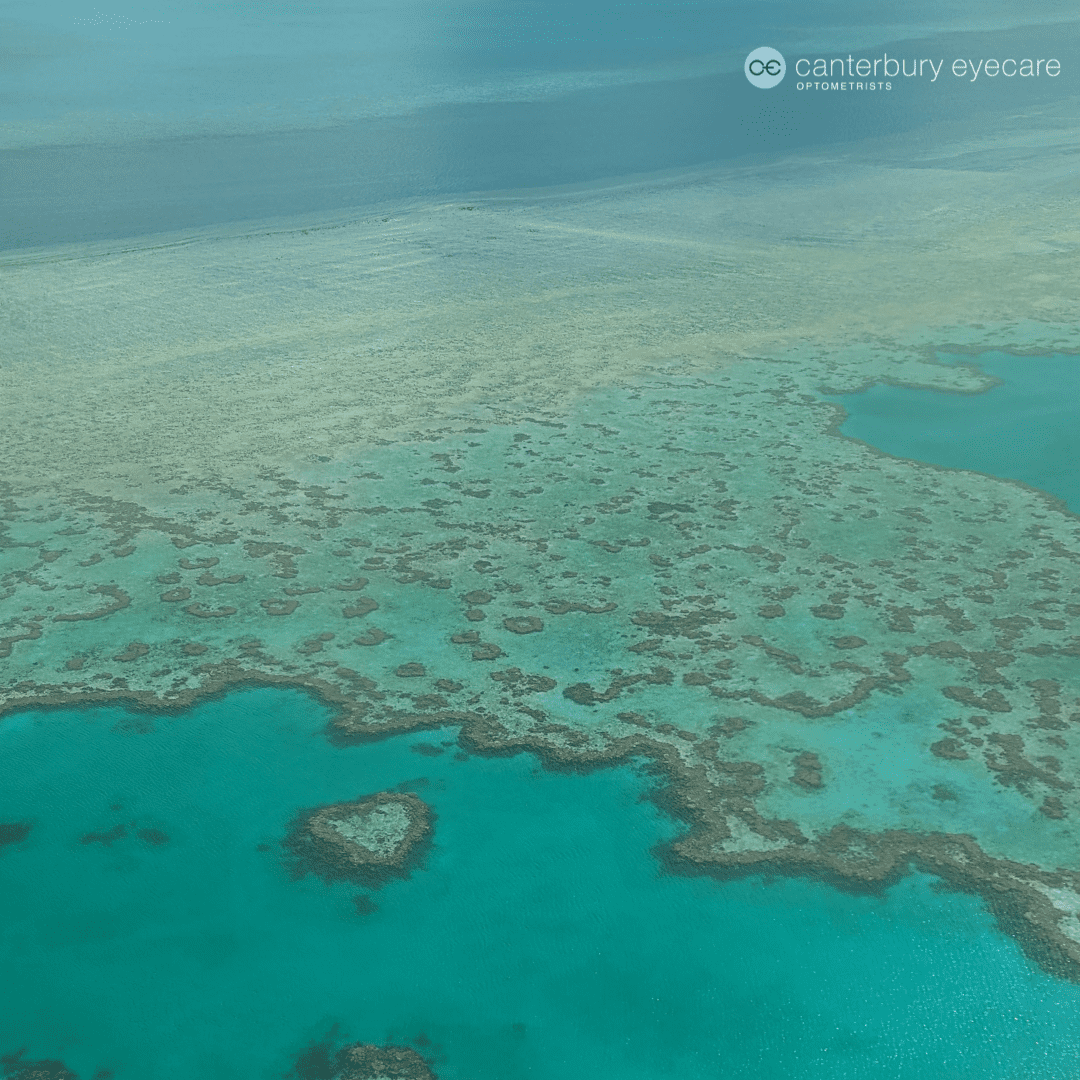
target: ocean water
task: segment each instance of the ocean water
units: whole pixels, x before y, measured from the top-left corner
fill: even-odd
[[[765,160],[801,149],[848,146],[915,133],[916,155],[940,138],[943,123],[967,133],[998,123],[1003,109],[1040,109],[1061,99],[1061,85],[1049,80],[1013,80],[1006,89],[985,80],[961,94],[917,80],[890,95],[840,95],[826,106],[797,89],[793,75],[765,96],[748,85],[741,68],[747,52],[765,42],[792,57],[873,49],[873,54],[976,56],[1014,54],[1062,57],[1067,78],[1076,49],[1073,35],[1052,24],[1075,19],[1071,4],[1045,0],[1018,13],[1010,4],[909,4],[883,21],[857,3],[837,4],[808,13],[789,2],[573,3],[551,0],[525,6],[501,2],[267,4],[186,2],[90,6],[80,0],[6,4],[2,53],[14,75],[0,120],[0,250],[124,237],[282,215],[317,213],[460,193],[583,184],[737,159]]]
[[[145,400],[118,376],[129,361],[183,382],[186,364],[214,375],[190,397],[208,416],[251,349],[259,373],[336,356],[325,384],[342,385],[379,359],[325,344],[299,313],[342,294],[344,337],[413,354],[446,340],[438,373],[448,386],[521,346],[543,369],[597,337],[597,355],[655,346],[672,326],[693,335],[732,315],[702,349],[745,331],[744,312],[791,307],[782,338],[799,341],[802,297],[791,278],[767,276],[811,250],[813,277],[855,284],[906,252],[966,250],[980,208],[1011,205],[1006,179],[1042,203],[1051,172],[1071,192],[1071,165],[1053,161],[1048,116],[1075,88],[1075,10],[1063,0],[1026,6],[919,0],[883,24],[863,5],[672,3],[266,3],[87,4],[17,0],[0,10],[0,56],[13,79],[0,96],[0,248],[48,259],[65,245],[282,217],[405,208],[468,193],[559,201],[566,189],[735,163],[699,202],[592,204],[571,219],[556,260],[532,241],[502,257],[485,246],[503,226],[431,235],[457,271],[421,272],[435,255],[411,248],[382,291],[339,252],[322,248],[322,276],[268,248],[207,273],[203,264],[121,278],[118,258],[80,288],[59,277],[4,323],[28,350],[70,370],[101,350],[116,362],[34,423],[53,433],[105,418],[114,404]],[[672,877],[651,852],[683,829],[645,797],[654,782],[638,763],[579,775],[545,771],[533,757],[459,757],[453,728],[340,749],[324,737],[329,713],[306,694],[259,688],[160,716],[101,707],[12,713],[0,718],[0,823],[21,823],[0,846],[0,1073],[28,1080],[18,1061],[61,1060],[83,1080],[284,1078],[311,1047],[355,1041],[415,1045],[443,1080],[872,1079],[1073,1080],[1080,1074],[1080,987],[1047,976],[999,931],[979,898],[943,892],[917,873],[878,896],[851,896],[817,881]],[[940,714],[940,671],[924,658],[910,693],[810,726],[791,716],[734,735],[729,752],[764,763],[772,786],[761,809],[823,830],[837,823],[976,831],[989,852],[1059,864],[1075,850],[1075,835],[1014,789],[987,795],[983,766],[927,757]],[[151,660],[196,633],[218,659],[249,634],[286,657],[338,617],[342,605],[306,595],[296,621],[263,617],[264,575],[251,570],[239,615],[191,630],[153,583],[181,557],[167,532],[140,531],[134,560],[101,542],[101,523],[42,489],[49,510],[4,519],[11,624],[20,629],[26,591],[121,579],[136,601],[108,623],[46,621],[42,642],[20,635],[13,654],[35,676],[69,679],[69,655],[144,678],[138,660],[111,663],[135,636],[149,643]],[[1025,358],[989,353],[970,361],[1004,382],[981,395],[883,386],[833,399],[849,411],[842,432],[895,456],[1020,480],[1079,507],[1075,357]],[[725,436],[741,459],[743,523],[726,535],[750,551],[787,482],[745,460],[760,431],[797,479],[836,476],[808,407],[790,419],[804,458],[774,432],[770,375],[737,373],[691,391],[676,382],[636,407],[610,386],[587,398],[573,423],[618,438],[622,465],[656,463],[652,495],[693,502],[704,431],[682,415],[719,409],[728,391],[769,400]],[[433,847],[422,868],[376,892],[289,876],[280,842],[298,810],[395,787],[417,792],[437,813]],[[740,71],[746,50],[767,42],[791,57],[862,49],[928,56],[1060,55],[1061,81],[911,84],[886,99],[800,97],[793,78],[766,96],[749,89]],[[551,478],[553,514],[522,484],[486,484],[511,466],[509,428],[440,443],[457,465],[434,467],[428,442],[374,449],[394,511],[370,524],[372,540],[399,546],[420,535],[404,515],[416,484],[473,478],[479,523],[518,520],[549,532],[601,497],[583,464]],[[383,569],[370,571],[390,640],[362,662],[388,680],[399,661],[460,664],[443,631],[463,614],[450,592],[393,589]],[[601,685],[626,644],[573,613],[510,645],[513,661]],[[518,283],[495,322],[467,307],[449,330],[354,328],[353,317],[500,289],[502,277]],[[355,501],[376,484],[329,435],[286,481],[347,483]],[[634,705],[702,731],[717,718],[704,690],[643,688]],[[832,631],[805,613],[786,632],[812,658],[827,631],[872,634],[873,616],[853,607]],[[263,533],[296,544],[309,512],[277,492]],[[656,282],[647,303],[582,289],[582,273]],[[540,328],[513,336],[550,282],[592,307],[569,318],[547,298]],[[715,576],[749,585],[743,617],[752,617],[761,567],[735,547]],[[179,486],[168,513],[222,515],[222,491]],[[821,752],[826,789],[809,793],[788,782],[792,753]],[[815,156],[881,190],[853,201],[806,166]],[[847,544],[855,519],[807,511],[815,544]],[[489,551],[532,587],[542,574],[509,540],[493,535]],[[528,460],[562,473],[564,454],[544,420]],[[651,604],[652,569],[626,571],[590,547],[580,559],[590,572],[616,565]],[[605,230],[632,240],[652,228],[664,242],[643,257],[600,245]],[[336,582],[343,563],[320,549],[300,564],[304,575]],[[554,692],[544,708],[584,726],[604,719]],[[870,235],[894,238],[882,257],[834,269]],[[671,528],[635,514],[622,532],[673,544]],[[203,291],[221,296],[239,280],[246,291],[233,310],[191,306]],[[66,303],[88,339],[74,344],[48,320]],[[802,684],[763,658],[759,675],[772,694]],[[164,391],[155,451],[183,394]],[[754,249],[762,229],[783,238],[775,264]],[[261,333],[296,305],[296,337]],[[207,352],[170,350],[171,320]],[[998,144],[1000,130],[1021,115],[1027,144]],[[775,282],[754,295],[730,291],[741,275]],[[1038,271],[1058,272],[1058,246],[1049,245]],[[912,481],[895,461],[881,488]],[[954,801],[934,801],[931,781],[949,782]],[[128,305],[144,324],[100,317]],[[70,595],[32,594],[44,613]],[[736,187],[750,209],[723,209]],[[701,234],[713,248],[667,243]],[[111,455],[135,445],[101,436]],[[35,469],[18,450],[12,476]]]
[[[340,749],[323,737],[328,712],[305,694],[252,689],[167,717],[98,708],[12,714],[0,726],[0,820],[32,822],[27,839],[0,849],[0,1053],[26,1050],[24,1060],[61,1059],[81,1077],[150,1080],[284,1077],[313,1045],[360,1041],[414,1045],[434,1061],[440,1080],[727,1078],[1067,1079],[1080,1071],[1080,988],[1043,974],[997,931],[977,898],[939,892],[926,875],[909,876],[880,897],[850,896],[811,880],[725,882],[666,875],[649,850],[681,830],[644,797],[652,781],[633,765],[578,775],[545,771],[531,755],[490,759],[457,755],[453,728]],[[352,885],[290,878],[279,843],[298,809],[396,787],[417,792],[437,813],[433,849],[410,878],[368,894]],[[376,907],[361,915],[358,892]]]
[[[998,382],[983,393],[949,393],[906,386],[877,384],[859,393],[830,397],[847,411],[841,431],[890,454],[955,469],[971,470],[1018,481],[1047,492],[1066,503],[1073,514],[1080,514],[1080,358],[1073,355],[1022,356],[987,351],[972,358],[942,355],[944,362],[971,363]]]

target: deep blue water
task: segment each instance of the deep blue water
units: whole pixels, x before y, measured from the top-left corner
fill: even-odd
[[[303,1049],[320,1040],[421,1042],[443,1080],[730,1078],[1070,1080],[1080,1073],[1080,987],[1054,980],[1033,966],[973,897],[934,893],[926,876],[909,877],[882,898],[853,897],[805,880],[718,882],[664,875],[649,850],[680,828],[642,797],[649,782],[632,766],[573,776],[546,772],[528,755],[499,759],[418,756],[412,744],[451,742],[453,730],[337,750],[321,734],[328,714],[304,694],[266,690],[240,693],[152,723],[111,707],[14,715],[0,723],[0,821],[33,820],[27,840],[0,849],[0,1055],[26,1048],[28,1059],[61,1058],[85,1080],[106,1068],[119,1080],[178,1080],[283,1076]],[[278,843],[296,810],[404,784],[431,804],[437,815],[434,847],[423,869],[374,893],[375,913],[358,915],[355,886],[289,879]],[[120,823],[128,830],[110,843],[80,841],[89,832],[106,837]],[[169,837],[156,845],[139,834],[152,828]]]
[[[1002,382],[980,394],[957,394],[898,386],[875,385],[862,393],[830,397],[849,413],[840,430],[895,456],[928,462],[949,468],[971,470],[1020,481],[1062,499],[1074,513],[1080,513],[1080,356],[1021,357],[989,351],[972,359],[952,357],[950,362],[970,362]]]

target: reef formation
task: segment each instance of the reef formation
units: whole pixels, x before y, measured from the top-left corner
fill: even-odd
[[[408,1047],[355,1043],[346,1045],[335,1051],[327,1041],[314,1045],[301,1055],[292,1074],[300,1080],[436,1080],[436,1076],[420,1053]]]
[[[926,866],[959,888],[977,890],[1031,954],[1057,973],[1080,978],[1080,840],[1071,826],[1080,812],[1080,687],[1077,683],[1080,526],[1060,502],[1020,484],[893,459],[838,435],[839,410],[816,397],[814,387],[853,388],[879,376],[863,357],[834,354],[725,369],[708,379],[648,381],[592,397],[576,414],[542,414],[312,467],[305,481],[267,474],[259,489],[196,487],[167,511],[102,498],[9,493],[4,510],[6,624],[0,644],[8,674],[0,711],[105,700],[174,713],[205,696],[249,683],[308,688],[335,711],[326,734],[341,745],[413,730],[458,727],[462,750],[485,753],[534,752],[554,766],[580,768],[646,757],[665,773],[670,805],[691,825],[672,865],[718,873],[816,873],[852,887],[883,886],[911,865]],[[309,811],[286,843],[297,868],[374,883],[400,871],[430,827],[416,800],[386,792],[364,807],[409,821],[409,842],[392,850],[349,839],[339,826],[360,804]],[[913,382],[972,393],[987,384],[972,367],[940,365],[928,354],[888,368]],[[173,599],[179,586],[195,598],[189,612]]]
[[[343,1048],[339,1053],[336,1080],[434,1080],[435,1076],[422,1056],[416,1051],[409,1048],[387,1046],[381,1047],[368,1044],[357,1043]]]
[[[419,855],[430,840],[433,826],[433,814],[430,808],[414,794],[407,792],[384,791],[348,802],[338,803],[301,812],[294,821],[283,843],[295,874],[312,873],[327,880],[342,879],[352,880],[376,889],[392,877],[404,877],[417,864]]]
[[[78,1075],[66,1067],[63,1061],[56,1059],[27,1059],[25,1049],[0,1056],[0,1069],[5,1080],[79,1080]],[[95,1075],[94,1080],[108,1080],[112,1075],[108,1070],[102,1070]]]
[[[1069,111],[1035,150],[1025,120],[999,138],[1009,170],[956,169],[962,139],[931,169],[865,162],[857,169],[804,159],[795,172],[760,170],[528,202],[427,206],[393,216],[166,243],[154,237],[125,248],[6,256],[10,390],[1,406],[0,713],[102,701],[176,714],[201,698],[253,683],[309,690],[334,712],[326,735],[341,745],[413,730],[457,727],[461,753],[534,752],[554,767],[585,768],[644,756],[664,775],[660,797],[687,821],[688,833],[662,856],[679,869],[715,873],[817,873],[852,888],[879,887],[916,864],[981,895],[1033,957],[1080,980],[1080,633],[1080,521],[1060,502],[1021,484],[889,457],[840,434],[841,410],[822,398],[884,382],[967,395],[993,386],[975,367],[938,362],[937,352],[1076,353],[1073,156]],[[311,866],[339,867],[344,841],[302,831]],[[116,309],[86,307],[106,273]]]

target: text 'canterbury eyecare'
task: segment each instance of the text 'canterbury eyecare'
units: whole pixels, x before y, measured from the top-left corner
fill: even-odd
[[[1061,74],[1061,62],[1055,58],[956,58],[949,63],[944,58],[898,57],[884,53],[876,57],[841,56],[808,58],[800,57],[795,61],[796,89],[834,91],[893,90],[894,84],[901,87],[905,80],[924,80],[932,85],[942,77],[970,83],[982,80],[1004,80],[1048,77],[1055,78]],[[785,58],[774,48],[762,46],[749,53],[744,64],[744,71],[751,84],[761,89],[774,89],[784,78],[787,68]]]

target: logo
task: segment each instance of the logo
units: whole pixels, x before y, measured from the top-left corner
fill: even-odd
[[[783,80],[786,70],[786,65],[783,56],[775,49],[768,47],[759,47],[751,52],[747,57],[744,65],[744,69],[747,79],[755,86],[762,89],[772,88]]]

